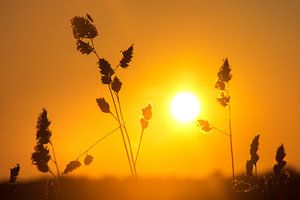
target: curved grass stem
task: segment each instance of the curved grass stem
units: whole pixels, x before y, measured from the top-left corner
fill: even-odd
[[[218,131],[218,132],[223,134],[227,136],[228,137],[230,137],[230,134],[229,134],[223,130],[214,126],[212,126],[212,128]]]
[[[136,155],[134,162],[134,165],[136,165],[138,158],[141,145],[144,131],[144,130],[143,128],[141,134],[138,147]]]
[[[118,127],[116,128],[105,135],[99,139],[95,142],[88,148],[82,153],[78,156],[77,157],[75,160],[77,160],[83,155],[84,155],[94,147],[100,142],[106,138],[107,137],[111,135],[121,127]]]

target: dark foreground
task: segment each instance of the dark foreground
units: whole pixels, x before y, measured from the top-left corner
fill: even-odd
[[[81,178],[67,178],[61,180],[60,191],[58,195],[58,199],[63,200],[149,200],[228,200],[257,199],[256,194],[249,193],[233,192],[230,179],[226,179],[219,175],[216,174],[206,179],[200,180],[177,179],[173,178],[159,179],[160,178],[151,179],[145,179],[137,181],[133,181],[129,179],[105,178],[98,180],[93,180]],[[55,199],[55,192],[52,191],[50,183],[45,179],[26,182],[21,182],[15,187],[5,183],[0,184],[0,200],[6,200],[22,199],[30,200]],[[299,174],[293,173],[286,188],[284,196],[273,197],[272,200],[280,199],[287,200],[300,200],[300,178]]]

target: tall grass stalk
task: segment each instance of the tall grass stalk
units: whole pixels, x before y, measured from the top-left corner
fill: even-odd
[[[220,68],[218,73],[217,74],[217,80],[215,84],[215,88],[219,90],[219,95],[217,98],[217,102],[222,106],[227,108],[228,110],[228,123],[229,133],[226,132],[221,129],[217,128],[211,124],[206,120],[199,119],[197,122],[197,125],[200,126],[203,131],[208,132],[209,132],[214,129],[224,134],[229,137],[230,151],[231,161],[232,179],[233,183],[235,180],[234,159],[233,143],[232,124],[231,110],[230,99],[229,82],[232,78],[231,69],[227,58],[226,57],[223,64]]]
[[[228,114],[229,132],[230,146],[231,158],[232,174],[232,179],[234,182],[235,178],[234,162],[233,144],[232,133],[231,117],[231,108],[229,104],[228,107]]]
[[[113,68],[108,61],[101,57],[95,46],[94,39],[98,36],[98,32],[94,24],[94,21],[88,13],[85,17],[76,16],[71,19],[71,24],[73,32],[73,35],[76,40],[77,48],[81,53],[86,55],[93,54],[97,57],[98,62],[97,64],[100,72],[102,84],[107,86],[108,91],[110,100],[113,105],[113,113],[110,109],[109,103],[102,97],[96,99],[98,106],[103,113],[111,114],[113,118],[117,121],[120,131],[124,147],[130,170],[131,174],[133,178],[137,178],[137,172],[135,162],[135,157],[133,151],[130,135],[129,135],[127,126],[125,122],[120,99],[119,92],[121,90],[122,84],[120,80],[116,75],[118,69],[122,68],[124,69],[128,67],[132,59],[133,55],[133,44],[127,50],[121,51],[122,57],[119,63]],[[66,172],[69,172],[79,167],[80,163],[77,158],[76,160],[69,163],[69,167],[66,168]],[[86,159],[89,161],[91,159]]]

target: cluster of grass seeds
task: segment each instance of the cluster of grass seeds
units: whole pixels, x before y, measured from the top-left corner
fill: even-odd
[[[43,173],[49,173],[52,178],[47,179],[45,194],[46,199],[57,199],[59,192],[59,184],[61,176],[67,175],[82,165],[80,159],[84,156],[83,162],[85,165],[89,165],[93,162],[94,157],[88,153],[93,148],[99,143],[107,137],[120,130],[132,177],[137,178],[136,165],[142,141],[144,131],[147,127],[152,116],[152,107],[149,103],[142,111],[143,116],[140,121],[141,125],[141,133],[137,151],[134,157],[131,141],[123,115],[120,97],[120,92],[123,84],[117,74],[118,69],[122,68],[123,69],[127,68],[133,57],[133,45],[121,52],[122,56],[119,63],[113,68],[109,62],[105,59],[100,57],[94,45],[94,39],[98,36],[98,32],[90,15],[84,16],[86,17],[76,16],[71,19],[71,26],[73,31],[73,35],[76,40],[77,49],[83,54],[87,54],[88,55],[92,53],[96,56],[98,61],[97,64],[99,69],[101,82],[106,86],[109,92],[110,96],[109,96],[113,104],[113,110],[104,97],[97,98],[96,102],[100,110],[104,113],[110,114],[117,121],[117,127],[96,141],[83,152],[73,160],[68,163],[62,173],[60,172],[56,158],[54,146],[51,140],[52,133],[49,128],[51,122],[48,118],[48,114],[46,109],[43,109],[39,116],[37,121],[36,144],[34,148],[34,151],[31,156],[32,164],[36,166],[39,171]],[[11,169],[10,182],[13,186],[16,182],[20,167],[21,166],[17,165]],[[51,160],[55,166],[56,172],[55,174],[49,164]]]
[[[128,163],[132,177],[137,178],[137,174],[136,165],[142,141],[144,130],[147,128],[152,115],[152,106],[149,104],[142,110],[143,116],[140,121],[142,130],[137,151],[134,153],[131,140],[123,114],[120,94],[122,87],[122,83],[117,74],[118,70],[128,68],[133,56],[134,45],[130,45],[127,49],[121,51],[122,56],[119,62],[113,67],[109,61],[101,57],[95,46],[94,40],[99,35],[97,29],[91,16],[87,14],[86,16],[76,16],[71,19],[71,26],[73,31],[73,35],[76,40],[77,49],[80,53],[88,55],[93,54],[97,57],[97,64],[100,74],[101,83],[108,89],[108,98],[102,97],[96,98],[96,102],[100,110],[104,113],[111,115],[117,124],[117,127],[99,139],[73,160],[69,162],[64,171],[63,174],[67,174],[81,166],[80,158],[85,155],[84,161],[84,165],[90,165],[94,158],[88,153],[96,145],[108,136],[114,133],[118,130],[120,131]],[[110,99],[110,104],[107,99]]]
[[[257,162],[259,161],[259,157],[257,152],[259,145],[259,140],[260,134],[254,137],[250,146],[250,154],[251,158],[246,162],[246,166],[245,175],[241,179],[236,181],[234,189],[237,192],[249,193],[253,198],[254,195],[256,199],[285,199],[286,192],[285,191],[289,180],[289,176],[288,172],[284,169],[286,162],[284,159],[286,155],[285,150],[283,144],[278,147],[276,152],[275,159],[276,162],[273,167],[273,173],[269,175],[265,176],[258,176],[257,171]],[[255,177],[253,174],[253,169],[255,166]]]
[[[10,169],[10,175],[8,183],[9,183],[9,188],[8,188],[10,193],[10,197],[11,199],[15,199],[15,196],[14,195],[16,194],[18,187],[17,179],[18,179],[19,174],[20,170],[20,166],[19,164],[15,164],[15,166],[11,168]]]
[[[36,144],[34,148],[34,151],[31,156],[32,164],[36,166],[39,171],[43,173],[49,173],[52,177],[47,180],[45,196],[48,199],[54,199],[58,198],[59,188],[59,183],[61,175],[59,169],[54,147],[53,143],[51,139],[52,133],[49,127],[51,122],[48,118],[48,114],[46,109],[43,109],[38,118],[36,129],[37,127],[36,138]],[[52,161],[55,166],[56,174],[54,173],[49,164],[49,161]],[[52,153],[50,153],[50,149],[52,149]]]
[[[245,176],[241,179],[237,180],[235,177],[234,167],[233,144],[232,139],[231,118],[230,95],[229,86],[229,82],[232,78],[231,69],[227,58],[226,58],[217,75],[217,80],[215,86],[219,91],[219,95],[216,100],[224,107],[228,108],[228,114],[229,132],[225,131],[222,129],[216,127],[207,120],[199,119],[196,124],[201,128],[201,130],[207,133],[211,132],[213,130],[222,133],[229,138],[230,145],[232,176],[233,189],[237,192],[251,193],[255,193],[257,198],[271,198],[281,196],[285,193],[282,191],[288,180],[289,175],[284,169],[286,162],[284,159],[285,155],[284,145],[279,146],[277,150],[275,159],[276,163],[273,168],[273,175],[266,177],[258,177],[257,170],[257,164],[259,160],[258,150],[259,148],[259,141],[260,135],[255,136],[252,141],[250,147],[250,159],[246,163],[245,167],[246,169]],[[253,176],[253,170],[255,170],[255,176]]]
[[[216,100],[222,106],[228,109],[228,119],[229,131],[227,132],[221,129],[216,127],[210,123],[206,120],[200,119],[197,121],[197,125],[201,128],[201,130],[207,133],[213,131],[211,130],[215,130],[225,135],[229,138],[230,148],[231,162],[232,176],[232,180],[234,183],[235,179],[234,160],[232,132],[231,114],[231,110],[230,99],[231,98],[230,93],[229,82],[232,78],[231,69],[227,57],[224,61],[217,74],[217,79],[215,84],[215,88],[219,90],[219,95]]]
[[[10,176],[9,183],[13,185],[15,185],[18,177],[19,175],[20,170],[20,166],[21,165],[17,164],[12,168],[10,170]]]

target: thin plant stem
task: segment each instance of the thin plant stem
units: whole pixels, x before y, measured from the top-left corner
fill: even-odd
[[[229,127],[230,137],[229,135],[230,141],[230,148],[231,156],[232,172],[232,179],[234,182],[235,178],[234,165],[234,161],[233,146],[232,134],[231,119],[231,109],[229,104],[228,106],[228,115],[229,123]]]
[[[57,175],[59,179],[61,176],[59,171],[58,164],[56,157],[54,146],[52,142],[50,140],[49,144],[50,143],[52,149],[53,155],[54,163],[56,167]]]
[[[136,165],[135,167],[135,162],[133,154],[132,147],[129,135],[127,130],[125,121],[124,119],[122,110],[119,96],[117,93],[115,93],[116,95],[119,108],[120,114],[124,127],[125,132],[129,146],[130,153],[131,155],[131,159],[133,163],[133,168],[136,176],[137,178]]]
[[[119,63],[114,69],[114,71],[116,71],[120,65]]]
[[[221,133],[222,133],[228,137],[230,137],[230,134],[229,134],[223,130],[219,128],[213,126],[212,128],[216,130]]]
[[[121,127],[117,127],[117,128],[111,131],[99,139],[95,142],[88,148],[82,153],[78,156],[77,157],[75,160],[77,160],[83,155],[84,155],[94,147],[100,142],[106,138],[107,137],[111,135]]]
[[[135,174],[133,170],[132,163],[133,162],[130,158],[127,145],[124,135],[123,129],[122,126],[118,112],[115,100],[111,89],[110,85],[108,85],[109,90],[114,106],[116,114],[120,128],[121,133],[125,149],[127,157],[130,167],[131,172],[133,177],[136,178]]]
[[[122,124],[119,117],[117,107],[115,102],[114,97],[112,93],[110,85],[108,85],[108,86],[114,106],[117,117],[114,116],[113,113],[111,113],[114,118],[118,121],[120,128],[119,126],[121,133],[125,149],[127,156],[128,161],[130,166],[131,173],[133,177],[136,177],[136,171],[133,172],[132,165],[133,160],[131,160],[129,156],[128,149],[125,139],[122,127]],[[91,39],[91,42],[93,49],[94,54],[97,56],[98,60],[100,60],[100,57],[95,47],[93,39]],[[115,71],[119,66],[118,64],[114,70]],[[124,128],[126,127],[124,126],[123,126]],[[135,167],[134,168],[135,170]]]
[[[229,131],[230,147],[231,157],[232,173],[232,181],[236,180],[235,179],[234,161],[233,146],[233,142],[232,129],[231,114],[231,110],[230,101],[228,104],[228,115]],[[227,82],[227,93],[229,97],[230,95],[229,82],[228,84]]]
[[[141,145],[144,131],[144,130],[143,128],[141,134],[138,147],[135,159],[134,164],[136,165],[138,158]]]
[[[91,39],[92,47],[93,47],[93,51],[97,57],[99,61],[100,57],[99,54],[98,54],[96,49],[94,43],[93,39]]]
[[[119,121],[117,117],[111,112],[110,113],[117,122]],[[121,126],[124,127],[125,127],[125,125],[121,123]]]

